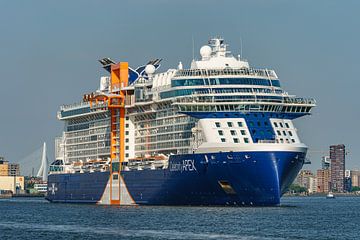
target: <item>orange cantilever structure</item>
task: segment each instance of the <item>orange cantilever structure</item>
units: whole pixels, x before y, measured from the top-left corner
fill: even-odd
[[[110,111],[111,115],[111,120],[110,126],[111,130],[110,137],[111,138],[110,147],[111,162],[110,171],[110,186],[112,186],[110,189],[110,204],[120,204],[120,173],[124,159],[125,151],[125,91],[122,90],[122,88],[126,87],[128,83],[128,63],[122,62],[111,66],[111,94],[108,99],[108,107]],[[116,181],[119,184],[115,184]],[[114,186],[116,186],[114,190]]]
[[[99,102],[106,104],[110,112],[110,159],[111,157],[110,168],[110,204],[120,204],[120,174],[125,156],[125,100],[126,92],[122,89],[128,85],[128,62],[120,62],[120,63],[111,65],[110,94],[102,95],[90,95],[89,99],[90,103],[90,107],[94,107],[98,105]],[[96,105],[92,105],[94,101]]]

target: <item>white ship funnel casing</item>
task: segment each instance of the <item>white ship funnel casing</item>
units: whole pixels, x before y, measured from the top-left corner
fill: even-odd
[[[47,182],[48,176],[48,165],[46,151],[46,142],[44,142],[43,147],[43,151],[42,155],[41,164],[40,168],[37,174],[38,177],[42,177],[42,180],[45,182]]]
[[[110,81],[110,77],[106,76],[102,76],[104,77],[101,77],[100,82],[100,86],[99,90],[102,92],[107,92],[109,91]]]

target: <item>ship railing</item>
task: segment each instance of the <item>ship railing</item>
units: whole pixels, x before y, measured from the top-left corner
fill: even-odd
[[[72,110],[70,109],[75,109],[83,107],[86,107],[90,105],[90,103],[88,102],[79,102],[77,103],[65,105],[60,106],[60,110],[63,111]]]
[[[271,78],[277,78],[277,76],[274,70],[263,69],[247,68],[235,69],[229,68],[225,68],[227,69],[188,69],[178,70],[175,75],[174,77],[190,77],[194,76],[207,77],[212,76],[231,75],[240,75],[255,76]]]
[[[268,143],[276,144],[277,143],[276,140],[268,140],[262,139],[264,140],[258,140],[257,144],[258,143],[263,143],[270,144]]]
[[[176,103],[211,103],[232,102],[245,102],[262,103],[266,102],[273,103],[294,104],[309,105],[314,105],[316,104],[316,100],[312,98],[301,98],[295,97],[297,98],[289,97],[284,97],[281,99],[274,99],[268,98],[270,99],[262,98],[256,98],[256,95],[250,95],[251,98],[247,99],[246,98],[238,99],[217,99],[213,98],[216,96],[209,94],[194,94],[189,96],[176,99]]]
[[[204,90],[200,90],[194,91],[193,95],[199,96],[200,95],[207,95],[211,94],[215,95],[226,94],[247,93],[251,93],[256,94],[260,93],[261,94],[275,94],[283,96],[288,96],[284,91],[276,89],[262,89],[244,88],[235,88],[231,89],[220,89]]]

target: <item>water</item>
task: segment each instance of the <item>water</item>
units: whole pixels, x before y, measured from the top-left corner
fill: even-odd
[[[359,239],[360,227],[360,198],[352,197],[339,197],[335,199],[326,199],[322,197],[289,197],[282,199],[282,207],[249,207],[245,208],[225,207],[117,207],[89,205],[51,204],[42,199],[30,198],[19,198],[0,200],[0,239],[122,239],[248,239],[252,240],[263,239]]]

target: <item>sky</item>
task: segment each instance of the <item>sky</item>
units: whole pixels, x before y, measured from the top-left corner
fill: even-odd
[[[19,162],[41,147],[43,142],[47,141],[49,162],[54,159],[54,137],[61,135],[64,126],[56,117],[59,106],[80,101],[83,94],[96,90],[99,85],[99,78],[105,74],[97,60],[104,57],[109,57],[117,61],[128,61],[131,67],[136,67],[154,58],[163,58],[161,70],[165,71],[169,68],[176,68],[180,60],[188,68],[192,57],[192,39],[194,39],[196,57],[200,48],[212,36],[223,36],[228,43],[234,55],[239,55],[242,41],[242,53],[252,67],[275,69],[285,90],[298,96],[316,98],[317,104],[312,115],[294,121],[303,142],[309,146],[308,156],[313,164],[304,167],[313,170],[320,168],[321,155],[328,155],[329,145],[343,143],[347,147],[346,169],[360,169],[359,127],[360,111],[359,100],[355,97],[359,94],[360,79],[357,73],[360,67],[359,54],[360,33],[359,29],[360,19],[360,1],[305,0],[301,1],[276,0],[222,1],[208,0],[204,1],[184,0],[180,1],[160,0],[102,1],[98,0],[70,1],[0,1],[0,100],[2,108],[0,118],[0,154],[12,162]]]

